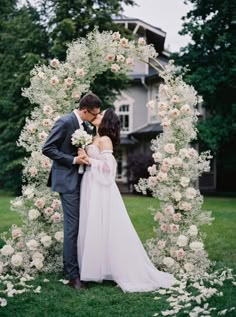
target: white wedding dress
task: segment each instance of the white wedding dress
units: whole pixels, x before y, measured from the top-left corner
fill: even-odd
[[[154,266],[147,255],[143,246],[131,222],[119,191],[115,182],[116,168],[116,162],[111,150],[100,151],[96,145],[92,144],[87,147],[88,154],[91,159],[91,166],[87,167],[81,184],[80,220],[78,240],[78,258],[80,269],[80,278],[84,281],[90,281],[101,282],[104,280],[112,280],[116,282],[124,292],[143,292],[154,291],[161,287],[168,288],[172,286],[175,282],[175,278],[171,274],[158,271]]]

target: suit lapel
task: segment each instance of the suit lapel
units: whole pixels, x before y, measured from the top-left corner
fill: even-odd
[[[71,115],[72,121],[75,128],[75,130],[80,128],[80,126],[77,118],[74,112],[72,112]]]

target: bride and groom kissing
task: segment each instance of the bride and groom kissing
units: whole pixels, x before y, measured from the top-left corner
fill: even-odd
[[[170,288],[175,282],[173,275],[157,270],[150,260],[131,222],[119,191],[115,182],[116,168],[116,161],[113,155],[113,148],[119,143],[120,127],[120,122],[118,117],[111,108],[101,113],[102,102],[99,97],[92,93],[88,93],[80,100],[78,108],[70,113],[59,118],[54,125],[42,149],[43,154],[53,160],[52,167],[49,178],[49,184],[53,190],[60,194],[64,216],[64,241],[63,254],[64,270],[69,279],[69,285],[78,290],[87,288],[87,281],[100,282],[104,280],[113,280],[125,292],[147,292],[156,290],[161,287]],[[91,144],[87,146],[85,150],[76,148],[71,141],[72,134],[78,129],[83,129],[87,131],[87,122],[92,123],[96,128],[96,133]],[[83,175],[77,171],[81,163],[85,166]]]

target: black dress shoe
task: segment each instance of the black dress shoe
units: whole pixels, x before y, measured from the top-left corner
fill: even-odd
[[[74,287],[72,288],[79,290],[88,288],[87,287],[87,285],[83,282],[80,281],[79,277],[76,278],[71,280],[70,280],[68,284],[70,287]]]

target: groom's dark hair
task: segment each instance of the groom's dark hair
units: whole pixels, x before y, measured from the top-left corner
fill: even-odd
[[[81,98],[78,108],[81,110],[83,109],[87,109],[91,110],[95,108],[101,108],[102,106],[102,102],[98,96],[93,93],[89,93],[87,94]]]

